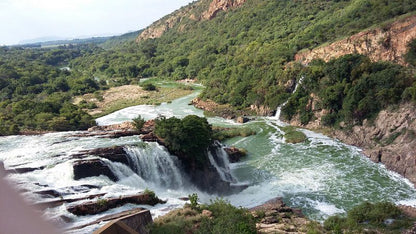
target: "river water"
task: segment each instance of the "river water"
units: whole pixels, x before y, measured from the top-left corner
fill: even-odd
[[[228,140],[224,144],[245,148],[248,152],[248,156],[240,162],[227,165],[231,169],[231,173],[239,184],[250,185],[240,193],[224,197],[235,206],[252,207],[276,197],[282,197],[289,206],[301,208],[308,217],[320,221],[331,215],[344,212],[364,201],[389,201],[399,204],[416,205],[416,191],[411,183],[399,175],[385,169],[383,165],[373,163],[363,156],[358,148],[346,145],[323,135],[306,130],[300,129],[308,138],[306,142],[298,144],[287,144],[279,127],[286,125],[275,118],[259,118],[243,125],[256,129],[257,135],[246,137],[239,137]],[[154,143],[144,143],[136,136],[108,139],[93,137],[80,137],[74,136],[76,132],[46,134],[39,136],[12,136],[0,138],[0,160],[4,162],[6,169],[26,167],[44,167],[44,169],[21,174],[8,174],[7,179],[18,188],[30,203],[34,203],[51,199],[34,192],[50,189],[58,190],[63,198],[73,198],[102,193],[106,193],[106,197],[134,194],[147,188],[153,190],[162,199],[167,199],[167,203],[154,206],[143,206],[149,209],[154,217],[161,215],[172,209],[183,206],[185,202],[179,199],[197,191],[201,202],[208,202],[216,196],[200,192],[187,182],[180,170],[179,162],[162,147]],[[83,150],[115,146],[125,146],[133,166],[129,167],[123,164],[105,161],[120,180],[115,183],[104,176],[74,180],[72,163],[77,160],[70,156]],[[146,119],[152,119],[162,115],[168,117],[174,116],[181,117],[191,114],[203,116],[203,112],[187,104],[199,94],[196,92],[188,96],[157,106],[144,105],[127,108],[96,120],[99,125],[119,123],[130,120],[140,114]],[[82,225],[88,223],[106,215],[142,206],[129,204],[97,215],[76,216],[66,211],[66,204],[42,211],[44,216],[65,229]],[[214,125],[237,127],[242,126],[231,121],[217,117],[208,119]],[[68,233],[88,233],[104,224],[98,224]],[[96,186],[86,188],[85,184]]]

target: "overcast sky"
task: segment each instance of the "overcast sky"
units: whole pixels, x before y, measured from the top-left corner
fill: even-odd
[[[90,36],[115,35],[137,30],[144,28],[156,20],[193,1],[191,0],[0,0],[0,45],[5,45],[16,44],[24,40],[46,37],[75,38]]]

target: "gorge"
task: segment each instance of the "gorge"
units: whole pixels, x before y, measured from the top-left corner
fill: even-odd
[[[67,207],[85,202],[85,199],[66,202],[43,210],[45,216],[71,233],[88,233],[97,228],[97,224],[73,230],[103,216],[138,207],[148,208],[154,218],[184,204],[180,198],[197,191],[202,202],[207,202],[215,196],[195,188],[188,180],[174,157],[156,143],[143,142],[136,136],[128,136],[117,138],[104,138],[97,136],[79,137],[80,132],[65,132],[32,136],[9,136],[0,139],[0,158],[5,164],[6,169],[10,170],[26,167],[39,169],[24,173],[12,173],[7,176],[31,202],[46,202],[55,199],[49,195],[42,195],[41,190],[55,190],[64,200],[103,194],[104,199],[130,195],[149,189],[155,191],[156,195],[167,203],[154,206],[126,204],[120,207],[92,216],[77,216],[68,212]],[[386,169],[380,164],[376,164],[363,157],[360,150],[319,134],[305,130],[301,130],[307,137],[307,141],[297,144],[285,143],[281,127],[287,125],[276,118],[265,117],[243,124],[257,130],[257,135],[246,137],[239,137],[228,140],[224,143],[247,149],[248,156],[240,162],[232,163],[221,160],[212,164],[216,168],[223,168],[226,173],[228,164],[230,175],[221,175],[227,181],[231,174],[235,179],[234,184],[248,186],[243,191],[223,196],[235,206],[254,207],[276,197],[282,197],[285,202],[292,207],[301,208],[308,217],[317,220],[322,220],[331,215],[344,212],[364,200],[375,201],[391,201],[395,203],[413,205],[416,201],[416,192],[413,185],[409,181]],[[109,168],[118,181],[114,182],[106,176],[101,175],[74,180],[73,164],[78,160],[70,157],[78,152],[121,145],[128,156],[129,166],[90,154],[86,159],[99,159]],[[202,116],[202,111],[187,105],[199,92],[159,106],[137,106],[124,109],[96,120],[101,124],[120,123],[133,118],[139,113],[147,118],[160,115],[181,117],[191,114]],[[215,117],[208,120],[215,125],[237,127],[241,125],[225,119]]]

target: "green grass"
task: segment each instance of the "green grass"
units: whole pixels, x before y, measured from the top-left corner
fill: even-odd
[[[303,142],[307,140],[307,138],[305,134],[299,131],[297,131],[296,127],[290,126],[286,126],[284,127],[280,127],[281,130],[285,132],[284,137],[286,142],[294,144]]]

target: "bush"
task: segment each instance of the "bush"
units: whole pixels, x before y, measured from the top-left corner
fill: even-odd
[[[141,131],[141,130],[144,125],[146,121],[145,122],[144,118],[139,115],[139,116],[133,119],[132,119],[134,127],[135,127],[137,131]]]
[[[150,91],[156,91],[157,89],[157,87],[151,83],[146,83],[142,85],[141,85],[143,89],[143,90]]]
[[[217,199],[205,207],[204,208],[212,212],[212,218],[204,217],[201,223],[199,228],[196,233],[215,233],[230,234],[239,233],[244,234],[257,233],[256,226],[254,218],[248,210],[243,208],[237,208],[233,206],[228,202],[221,199]]]
[[[189,115],[181,120],[175,117],[167,119],[164,117],[156,119],[155,134],[159,137],[163,139],[165,144],[169,150],[178,156],[185,164],[198,162],[202,164],[206,161],[206,151],[208,147],[212,142],[212,129],[206,118],[193,115]]]
[[[385,233],[387,230],[392,231],[399,231],[409,227],[412,225],[413,221],[407,217],[403,215],[401,210],[396,206],[389,202],[384,202],[374,203],[365,202],[349,210],[346,217],[333,216],[328,218],[324,223],[324,228],[333,233],[354,233],[359,232],[363,229],[371,230],[370,233],[374,232],[377,233]],[[393,219],[393,223],[388,225],[384,222],[389,219]]]

